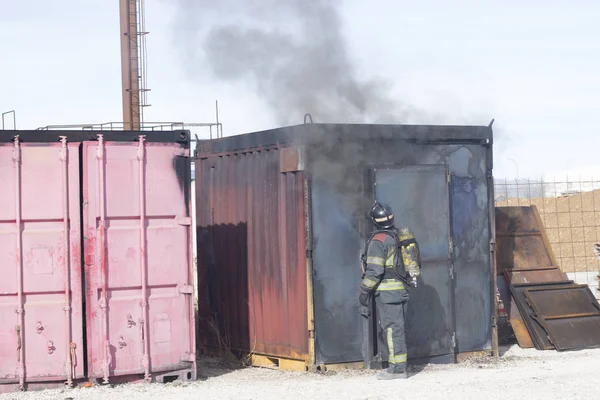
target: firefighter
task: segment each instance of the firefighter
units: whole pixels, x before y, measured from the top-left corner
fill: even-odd
[[[386,204],[376,202],[370,212],[370,217],[373,221],[376,228],[367,242],[366,252],[363,256],[363,265],[366,265],[361,284],[361,293],[358,299],[361,305],[368,308],[374,296],[380,337],[384,343],[381,353],[388,362],[388,369],[378,375],[378,379],[407,379],[407,350],[404,327],[409,296],[407,284],[416,287],[417,277],[419,273],[419,263],[418,246],[411,232],[406,228],[398,230],[394,225],[394,217],[392,208]],[[401,257],[396,257],[399,252]]]

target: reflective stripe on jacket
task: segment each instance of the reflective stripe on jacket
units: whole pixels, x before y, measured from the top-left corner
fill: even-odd
[[[386,232],[376,233],[367,246],[367,257],[366,261],[367,265],[364,277],[361,283],[361,289],[370,292],[388,292],[401,291],[406,290],[403,282],[397,279],[395,271],[396,249],[396,240],[392,235]]]

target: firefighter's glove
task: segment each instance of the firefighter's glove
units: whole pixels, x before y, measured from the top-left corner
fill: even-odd
[[[361,306],[360,309],[360,314],[365,317],[367,318],[369,317],[371,313],[368,307]]]
[[[370,305],[371,294],[367,292],[363,291],[361,291],[361,293],[359,297],[359,302],[362,306],[367,307],[371,306]]]

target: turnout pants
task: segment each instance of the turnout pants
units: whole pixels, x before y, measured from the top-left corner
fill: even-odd
[[[401,301],[390,303],[382,301],[381,296],[376,296],[377,315],[379,323],[379,351],[382,356],[382,360],[389,362],[388,372],[393,373],[401,373],[406,371],[407,359],[407,350],[405,334],[405,322],[408,298]]]

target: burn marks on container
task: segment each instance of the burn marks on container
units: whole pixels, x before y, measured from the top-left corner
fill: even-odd
[[[191,158],[186,156],[177,155],[173,157],[173,168],[175,172],[179,186],[184,195],[186,211],[186,215],[190,215],[191,211],[190,208],[191,204],[190,200],[191,184]]]

